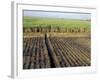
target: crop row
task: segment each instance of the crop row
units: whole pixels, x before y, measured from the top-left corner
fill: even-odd
[[[71,37],[47,37],[47,35],[44,36],[46,37],[38,37],[28,38],[24,38],[23,47],[23,68],[26,69],[30,69],[47,68],[63,67],[67,67],[84,66],[90,66],[91,62],[90,45],[83,45],[87,43],[88,40],[88,43],[90,39],[83,37],[84,38],[80,37],[73,38]],[[84,44],[80,42],[78,43],[77,41],[79,40],[84,41]]]
[[[23,50],[23,68],[26,69],[41,68],[49,68],[50,66],[50,61],[47,49],[46,47],[44,38],[40,37],[34,37],[36,38],[32,38],[24,39]]]
[[[75,43],[74,40],[76,39],[70,38],[50,38],[50,41],[53,47],[54,53],[55,53],[59,63],[61,67],[65,67],[72,66],[70,67],[77,66],[89,66],[90,64],[90,50],[88,50],[80,45]]]
[[[87,28],[63,28],[57,27],[53,28],[49,27],[31,27],[27,28],[23,28],[23,32],[89,32],[89,29]]]

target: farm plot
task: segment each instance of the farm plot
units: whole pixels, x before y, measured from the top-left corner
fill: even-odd
[[[91,51],[90,46],[90,39],[87,37],[48,37],[46,34],[45,37],[38,37],[24,38],[23,51],[23,69],[32,69],[49,68],[66,67],[84,66],[90,66],[91,64],[91,54],[90,49]]]
[[[49,68],[50,66],[50,60],[47,49],[45,44],[45,40],[44,37],[35,37],[31,38],[24,38],[24,40],[23,44],[24,42],[23,47],[23,69],[32,69],[45,68]]]
[[[28,10],[30,11],[25,10],[27,11],[23,11],[23,69],[32,69],[51,68],[56,68],[61,67],[59,68],[66,67],[83,67],[90,66],[91,64],[91,14],[78,13],[64,12],[59,12],[39,11],[41,12],[35,11],[37,12]],[[32,14],[30,14],[26,15],[27,12]]]
[[[91,57],[90,59],[90,49],[86,48],[89,47],[91,46],[84,47],[86,46],[83,46],[80,42],[79,45],[76,41],[75,43],[76,39],[83,39],[81,38],[74,38],[68,37],[70,38],[66,37],[68,38],[60,38],[54,37],[50,37],[50,41],[52,45],[53,49],[53,50],[58,61],[58,64],[60,64],[60,67],[68,67],[83,66],[90,66],[91,62],[90,61]],[[85,41],[84,42],[85,44]]]

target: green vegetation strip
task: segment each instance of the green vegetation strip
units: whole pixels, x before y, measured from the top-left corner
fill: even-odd
[[[66,19],[52,18],[38,18],[26,16],[24,16],[23,19],[23,26],[27,28],[32,27],[51,27],[56,28],[54,27],[68,28],[90,28],[91,24],[91,21],[87,20],[80,20],[70,19]]]

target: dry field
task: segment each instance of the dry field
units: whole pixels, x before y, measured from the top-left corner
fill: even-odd
[[[89,38],[90,34],[88,33],[24,33],[23,42],[23,69],[32,69],[49,68],[66,67],[75,67],[90,66],[91,64],[91,58],[90,37]]]

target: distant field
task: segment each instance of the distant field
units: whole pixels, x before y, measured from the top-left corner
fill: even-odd
[[[68,19],[61,19],[53,18],[55,19],[51,18],[38,18],[25,16],[23,18],[23,27],[27,28],[32,27],[41,27],[39,26],[43,27],[47,27],[50,26],[54,28],[55,27],[68,28],[89,28],[90,30],[91,23],[90,22],[92,21],[86,20],[82,20]]]

